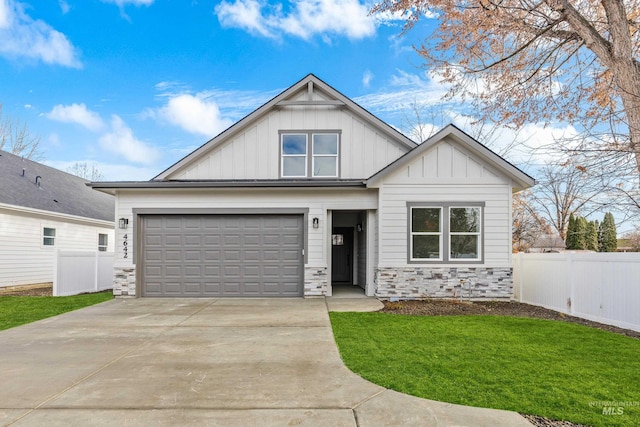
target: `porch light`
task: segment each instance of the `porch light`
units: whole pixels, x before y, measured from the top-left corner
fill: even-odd
[[[362,232],[364,229],[364,227],[362,223],[358,223],[356,226],[357,233],[358,232]]]
[[[313,228],[315,229],[319,228],[319,219],[318,217],[314,217],[312,221]]]
[[[119,219],[119,229],[123,229],[123,230],[128,228],[128,219],[123,217]]]

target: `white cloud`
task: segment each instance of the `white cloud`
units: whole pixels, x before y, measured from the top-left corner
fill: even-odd
[[[22,5],[14,0],[0,0],[0,50],[0,55],[10,58],[24,57],[42,61],[48,64],[53,64],[76,68],[81,68],[81,63],[77,51],[65,35],[59,32],[43,21],[39,20],[34,20],[25,13]]]
[[[100,137],[99,142],[102,148],[112,152],[123,157],[129,161],[140,164],[151,164],[160,158],[159,152],[154,148],[135,138],[132,131],[119,116],[113,114],[111,124],[111,131]]]
[[[79,124],[92,131],[100,131],[104,126],[104,122],[97,113],[87,109],[85,103],[79,104],[74,103],[67,106],[59,104],[53,107],[52,111],[44,115],[50,119],[62,122]]]
[[[59,5],[63,14],[67,14],[70,10],[70,5],[64,0],[59,0]]]
[[[198,134],[209,137],[213,137],[230,126],[232,121],[221,116],[219,108],[215,102],[207,100],[200,96],[187,94],[180,94],[170,98],[165,106],[156,111],[158,117],[191,133]]]
[[[371,81],[373,80],[374,76],[372,72],[368,70],[366,70],[363,75],[362,82],[363,86],[365,87],[369,87]]]
[[[326,34],[344,35],[351,39],[359,39],[373,35],[376,27],[375,19],[369,15],[369,7],[356,0],[294,0],[291,4],[291,9],[285,12],[281,4],[274,6],[258,0],[236,0],[232,3],[225,1],[216,6],[214,10],[222,26],[239,28],[254,34],[271,38],[278,38],[283,34],[297,37],[307,40],[316,35],[321,35],[325,42],[330,41]]]

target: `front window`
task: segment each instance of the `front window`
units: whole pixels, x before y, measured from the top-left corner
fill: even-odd
[[[470,206],[441,204],[437,205],[415,205],[409,207],[409,261],[444,261],[481,261],[482,233],[481,229],[482,225],[481,219],[482,211],[482,206]]]
[[[281,156],[281,177],[286,178],[327,178],[339,176],[339,133],[333,132],[319,132],[293,133],[282,133],[280,150]]]
[[[282,134],[282,145],[281,149],[282,155],[282,177],[307,177],[307,134]]]
[[[55,246],[56,229],[54,228],[44,227],[43,230],[43,246]]]
[[[102,252],[106,252],[108,248],[108,234],[105,234],[99,233],[98,238],[98,251]]]

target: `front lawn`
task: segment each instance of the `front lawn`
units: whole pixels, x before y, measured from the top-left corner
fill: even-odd
[[[57,297],[19,296],[0,296],[0,330],[8,329],[13,327],[32,322],[99,303],[113,298],[112,290],[103,292],[71,296]]]
[[[548,320],[497,316],[408,316],[380,313],[349,313],[331,312],[330,316],[336,341],[345,364],[353,371],[376,384],[405,393],[429,399],[472,406],[503,409],[594,426],[637,426],[640,422],[640,340],[575,324]]]

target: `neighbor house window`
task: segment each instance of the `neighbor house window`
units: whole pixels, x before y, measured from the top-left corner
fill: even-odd
[[[106,252],[108,247],[108,234],[105,234],[99,233],[98,238],[98,251],[102,252]]]
[[[46,246],[54,246],[55,244],[56,230],[57,229],[53,228],[44,227],[43,230],[43,245]]]
[[[339,176],[339,132],[289,132],[281,134],[281,177],[286,178],[330,178]]]
[[[444,262],[453,261],[482,261],[482,205],[466,204],[442,204],[437,205],[417,204],[409,204],[409,261],[418,262],[440,261]]]

